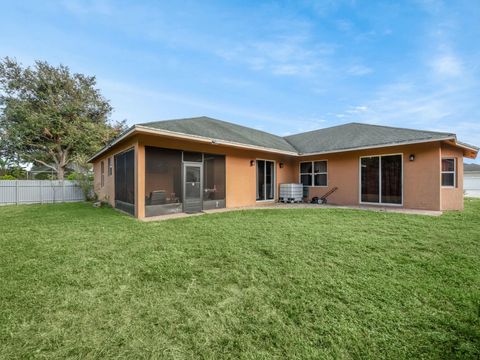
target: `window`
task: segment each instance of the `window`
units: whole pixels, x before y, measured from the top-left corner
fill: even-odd
[[[104,187],[104,161],[101,161],[101,187]]]
[[[327,161],[323,160],[324,161],[302,162],[300,164],[300,182],[305,186],[321,186],[326,187],[328,183],[327,176],[328,172],[328,168]]]
[[[442,163],[441,176],[442,186],[447,187],[456,187],[456,159],[454,158],[444,158],[442,159]]]
[[[113,168],[112,159],[110,156],[108,159],[108,176],[111,176],[113,173]]]

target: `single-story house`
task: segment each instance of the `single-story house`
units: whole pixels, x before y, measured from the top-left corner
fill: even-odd
[[[107,201],[113,206],[140,218],[180,212],[193,212],[216,208],[230,208],[269,204],[278,200],[279,185],[283,183],[300,183],[304,184],[306,198],[319,197],[332,189],[338,189],[328,197],[329,203],[343,205],[374,205],[433,210],[463,210],[463,158],[476,158],[479,148],[457,141],[456,134],[353,123],[282,137],[247,127],[206,117],[198,117],[145,123],[132,126],[90,159],[94,166],[95,179],[94,188],[100,199]]]
[[[464,164],[464,188],[466,196],[475,197],[480,197],[480,164],[475,164]]]

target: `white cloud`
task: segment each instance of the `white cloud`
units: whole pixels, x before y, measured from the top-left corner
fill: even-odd
[[[218,50],[217,54],[226,60],[246,64],[251,70],[260,71],[267,71],[274,75],[291,76],[308,76],[313,74],[317,71],[326,71],[328,67],[325,59],[335,52],[335,46],[330,44],[312,44],[307,36],[279,36],[272,40],[257,41],[245,43],[226,50]]]
[[[358,114],[366,112],[369,110],[367,106],[355,106],[350,109],[346,110],[346,113],[353,114]]]
[[[290,127],[293,122],[308,123],[305,119],[290,117],[286,118],[280,115],[271,113],[267,110],[241,107],[235,105],[212,101],[206,98],[198,97],[183,93],[175,93],[169,90],[164,91],[160,89],[153,90],[121,82],[98,78],[98,83],[104,92],[107,98],[111,99],[114,109],[113,117],[117,119],[127,119],[129,124],[139,123],[164,119],[207,115],[237,122],[245,118],[244,126],[264,126],[260,123],[266,123]],[[181,107],[182,111],[178,112]]]
[[[439,76],[456,77],[463,75],[463,65],[461,60],[456,55],[452,54],[443,54],[435,57],[432,61],[431,66],[436,74],[441,75]]]
[[[460,140],[475,145],[480,145],[480,112],[475,98],[476,86],[469,83],[460,82],[447,86],[440,86],[430,83],[420,83],[416,77],[415,80],[405,80],[392,83],[382,87],[360,106],[351,106],[341,113],[331,115],[338,119],[332,123],[352,121],[391,126],[403,127],[456,133]]]
[[[352,65],[354,66],[350,66],[347,70],[347,73],[353,76],[362,76],[367,75],[373,72],[373,71],[374,70],[369,67],[362,65]]]

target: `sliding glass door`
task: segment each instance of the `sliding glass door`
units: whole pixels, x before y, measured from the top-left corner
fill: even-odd
[[[366,203],[389,204],[402,205],[402,193],[403,189],[402,178],[402,155],[383,155],[379,156],[364,157],[360,158],[361,174],[361,202]]]
[[[256,160],[257,187],[256,198],[257,201],[274,200],[275,188],[275,164],[273,161],[263,160]]]

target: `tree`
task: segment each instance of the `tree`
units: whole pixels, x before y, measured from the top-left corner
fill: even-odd
[[[9,167],[9,163],[7,159],[4,159],[0,157],[0,176],[6,175]]]
[[[24,67],[15,60],[7,57],[0,62],[0,147],[2,155],[6,158],[18,158],[21,162],[38,163],[55,170],[58,179],[63,179],[66,165],[92,155],[122,131],[125,126],[124,122],[113,122],[108,119],[113,108],[96,87],[96,77],[70,72],[68,67],[62,65],[55,67],[43,61],[36,61],[34,67]]]

